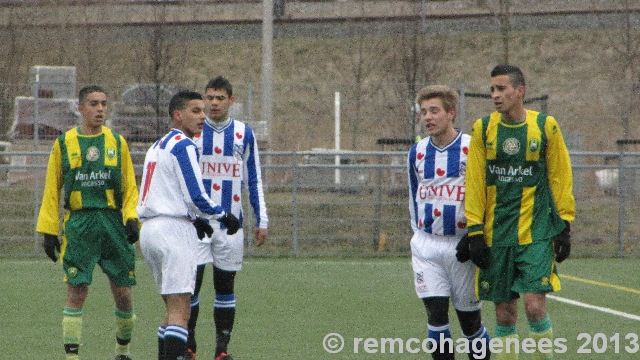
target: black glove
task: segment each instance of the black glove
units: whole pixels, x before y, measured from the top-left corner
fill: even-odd
[[[133,244],[139,240],[139,227],[138,220],[134,219],[128,219],[125,225],[125,228],[127,236],[127,241],[131,244]]]
[[[469,260],[470,260],[470,254],[469,243],[470,241],[467,233],[460,240],[457,245],[456,248],[456,257],[459,262],[463,263]]]
[[[490,265],[490,249],[487,245],[483,235],[480,234],[478,235],[469,236],[469,244],[470,260],[477,266],[481,269],[487,269]]]
[[[44,234],[44,239],[43,244],[44,250],[47,256],[54,262],[56,262],[58,258],[56,254],[56,250],[59,254],[61,245],[58,236],[49,234]]]
[[[240,226],[239,220],[232,213],[228,212],[224,216],[218,219],[218,221],[224,225],[227,229],[227,235],[231,235],[235,234],[238,230]]]
[[[557,235],[553,239],[554,249],[556,257],[556,262],[560,263],[569,257],[571,248],[570,237],[570,223],[567,221],[565,221],[565,228]]]
[[[204,238],[205,234],[209,237],[211,237],[213,233],[213,229],[209,223],[204,219],[198,217],[193,221],[193,225],[196,229],[198,238],[201,240]]]

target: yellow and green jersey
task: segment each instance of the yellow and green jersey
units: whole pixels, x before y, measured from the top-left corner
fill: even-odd
[[[64,189],[64,208],[70,211],[86,209],[104,209],[123,210],[123,221],[130,219],[137,219],[136,206],[138,195],[133,165],[128,146],[124,138],[103,125],[102,133],[95,135],[84,135],[79,132],[79,128],[73,128],[57,138],[53,145],[48,164],[43,200],[38,219],[37,229],[38,233],[59,234],[59,224],[58,208],[61,190]]]
[[[484,233],[488,246],[510,246],[525,245],[535,241],[548,239],[558,234],[565,226],[563,220],[571,222],[575,217],[575,203],[572,191],[572,173],[569,155],[558,124],[553,117],[527,109],[527,117],[524,122],[512,124],[501,121],[501,113],[495,112],[474,122],[468,157],[466,181],[465,214],[470,235]]]

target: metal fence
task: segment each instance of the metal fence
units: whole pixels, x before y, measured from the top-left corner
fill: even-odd
[[[261,247],[252,246],[252,231],[246,231],[246,256],[379,256],[408,255],[411,234],[408,209],[408,195],[405,164],[407,151],[336,152],[315,150],[300,152],[262,152],[265,193],[270,220],[268,241]],[[625,144],[620,144],[620,152],[570,152],[574,174],[574,191],[577,207],[577,218],[572,227],[573,257],[591,257],[640,256],[640,223],[638,219],[640,188],[637,174],[640,168],[640,152],[627,151]],[[0,222],[0,256],[43,256],[40,235],[35,232],[35,224],[41,200],[48,151],[3,152],[0,158],[0,207],[2,211]],[[140,175],[144,153],[136,149],[133,153],[137,174]],[[246,224],[253,224],[253,211],[245,208]]]

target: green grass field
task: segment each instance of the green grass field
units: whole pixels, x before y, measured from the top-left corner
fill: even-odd
[[[411,266],[408,258],[356,259],[265,259],[249,258],[237,279],[236,293],[238,302],[236,324],[230,350],[235,359],[241,360],[278,358],[283,359],[427,359],[427,354],[400,353],[397,345],[391,355],[388,345],[383,355],[380,346],[369,349],[369,354],[361,341],[355,354],[354,338],[375,339],[381,344],[381,338],[424,339],[426,335],[426,317],[421,303],[413,291]],[[634,336],[640,333],[640,281],[635,273],[640,266],[639,259],[569,259],[559,267],[564,289],[555,296],[580,303],[571,304],[553,299],[548,299],[548,309],[553,321],[556,337],[566,338],[566,353],[556,355],[556,359],[635,359],[640,355],[625,351],[625,346],[638,347],[627,335]],[[66,292],[59,267],[45,259],[1,259],[0,270],[4,275],[0,290],[5,297],[0,335],[3,344],[0,359],[63,359],[61,340],[61,314]],[[84,359],[111,359],[114,351],[113,305],[105,276],[97,269],[85,309],[82,352]],[[133,289],[138,320],[132,345],[133,353],[138,360],[156,360],[156,330],[164,309],[144,260],[138,259],[138,285]],[[203,289],[199,331],[199,359],[211,359],[213,354],[213,324],[211,312],[213,297],[209,281]],[[323,349],[323,338],[330,333],[340,333],[346,344],[340,353],[330,354]],[[493,304],[485,303],[483,313],[486,326],[492,334],[494,327]],[[526,321],[520,320],[517,327],[521,338],[528,337]],[[454,338],[462,336],[455,318],[451,321]],[[614,314],[587,307],[588,304],[621,312]],[[592,354],[577,354],[580,347],[591,350]],[[616,333],[618,337],[619,353],[615,353]],[[589,342],[579,334],[587,334],[592,338]],[[531,355],[521,354],[520,359],[529,359]],[[594,352],[602,348],[606,352],[599,354]]]

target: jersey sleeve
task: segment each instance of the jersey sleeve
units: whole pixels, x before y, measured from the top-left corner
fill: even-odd
[[[467,218],[467,223],[469,235],[477,235],[483,233],[484,219],[486,204],[486,150],[484,144],[482,130],[483,132],[482,120],[478,119],[474,124],[472,131],[466,169],[465,217]]]
[[[59,235],[60,231],[59,206],[60,198],[60,191],[63,185],[62,178],[62,165],[60,144],[56,139],[49,157],[48,163],[42,203],[39,213],[37,223],[37,232],[43,234]]]
[[[128,145],[124,137],[120,136],[121,140],[121,163],[122,185],[123,202],[122,207],[123,219],[126,224],[127,220],[138,218],[136,210],[138,196],[138,192],[135,175],[134,167]]]
[[[548,140],[546,156],[548,177],[549,185],[557,208],[560,216],[564,220],[571,222],[575,219],[575,202],[572,190],[573,186],[572,175],[572,171],[569,154],[557,121],[552,116],[548,116],[545,125],[545,132]]]
[[[407,160],[408,186],[409,184],[409,208],[411,227],[414,233],[418,231],[417,220],[417,204],[415,196],[417,189],[418,183],[418,179],[417,174],[415,170],[414,161],[416,154],[416,144],[414,144],[410,150]]]
[[[221,206],[214,203],[207,194],[202,181],[202,177],[198,163],[198,153],[195,145],[192,141],[190,145],[180,144],[176,146],[171,150],[177,161],[177,169],[176,173],[181,175],[180,183],[184,199],[188,203],[194,205],[196,209],[210,219],[218,219],[226,214]]]
[[[246,185],[249,196],[249,201],[256,217],[256,227],[267,229],[268,224],[268,220],[266,204],[264,197],[264,193],[261,172],[261,168],[257,143],[252,131],[248,131],[246,132],[252,136],[247,136],[247,145],[243,160],[244,166],[244,177],[246,180]]]

